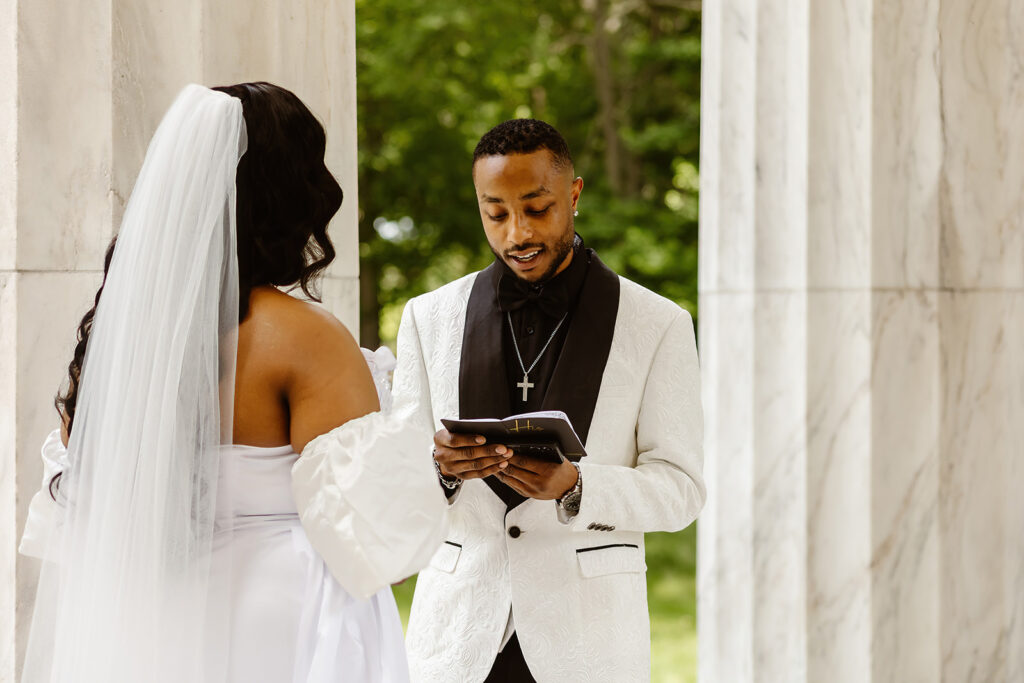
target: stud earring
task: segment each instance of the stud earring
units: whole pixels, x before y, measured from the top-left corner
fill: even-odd
[[[574,216],[578,216],[579,215],[579,211],[578,210],[574,210]]]

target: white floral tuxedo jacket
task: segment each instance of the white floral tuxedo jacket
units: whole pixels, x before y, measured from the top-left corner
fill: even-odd
[[[618,683],[650,679],[650,634],[645,577],[644,532],[680,530],[695,520],[706,498],[702,472],[702,416],[697,353],[691,316],[676,304],[620,277],[618,312],[582,461],[583,494],[580,512],[568,523],[559,522],[554,501],[529,500],[511,509],[481,480],[468,480],[449,502],[449,535],[418,578],[407,637],[412,681],[479,683],[485,679],[501,645],[511,606],[522,651],[534,677],[540,682],[597,681]],[[460,365],[468,300],[478,272],[408,302],[401,322],[394,387],[396,401],[411,400],[418,405],[415,419],[436,432],[440,419],[459,416]],[[431,444],[424,443],[424,457],[430,457]]]

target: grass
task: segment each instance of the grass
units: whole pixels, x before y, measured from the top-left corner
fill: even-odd
[[[652,681],[660,683],[694,683],[697,679],[696,590],[696,526],[692,525],[681,532],[647,534],[646,542],[648,597],[652,634]]]
[[[392,590],[402,619],[403,629],[407,628],[414,589],[416,581],[416,575],[408,579],[400,585],[393,586]]]
[[[681,532],[647,534],[646,543],[648,596],[652,635],[652,683],[692,683],[697,680],[696,671],[697,654],[695,574],[696,568],[696,527],[692,525]],[[393,588],[404,625],[408,623],[409,610],[415,585],[415,577]]]

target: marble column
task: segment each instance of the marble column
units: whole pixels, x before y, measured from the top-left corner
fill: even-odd
[[[104,248],[117,228],[152,133],[177,92],[189,82],[217,85],[264,79],[294,90],[324,123],[328,139],[327,162],[345,191],[345,201],[330,230],[339,255],[324,281],[325,304],[353,330],[358,330],[358,280],[354,0],[312,0],[283,3],[206,0],[120,0],[74,3],[51,0],[0,0],[0,167],[0,336],[0,681],[15,681],[24,648],[38,568],[37,561],[17,556],[16,549],[28,503],[41,479],[38,447],[57,421],[51,401],[66,372],[78,320],[88,307],[99,282]]]
[[[758,681],[953,683],[1024,680],[1024,59],[1024,5],[1014,0],[852,0],[843,3],[778,0],[723,0],[704,4],[699,328],[705,385],[707,506],[699,522],[699,677],[704,683]]]

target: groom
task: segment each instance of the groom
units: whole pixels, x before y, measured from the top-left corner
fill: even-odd
[[[557,465],[514,454],[503,446],[441,429],[434,437],[433,454],[439,482],[449,499],[450,535],[418,578],[407,639],[413,681],[649,681],[650,640],[645,581],[644,532],[680,530],[694,521],[704,502],[699,372],[691,317],[677,305],[612,272],[575,232],[573,219],[582,189],[564,138],[546,122],[513,119],[484,134],[474,151],[473,177],[483,228],[496,260],[491,266],[408,302],[401,322],[394,387],[396,401],[412,401],[421,425],[437,430],[441,418],[499,418],[540,409],[566,412],[587,451],[578,465],[567,461]]]

